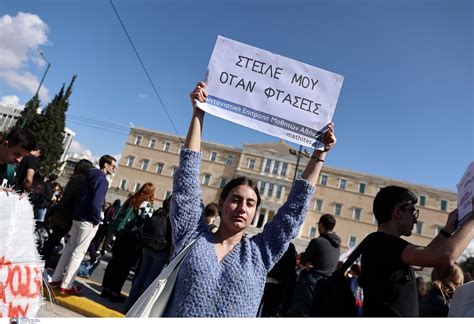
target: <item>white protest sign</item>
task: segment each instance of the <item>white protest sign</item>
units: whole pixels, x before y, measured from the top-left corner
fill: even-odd
[[[42,287],[42,274],[44,266],[37,251],[34,235],[34,224],[33,209],[28,199],[8,190],[7,188],[0,187],[0,236],[2,241],[0,245],[0,317],[9,317],[34,318],[41,307],[43,294]]]
[[[472,205],[471,201],[474,194],[474,162],[471,162],[460,181],[457,185],[458,193],[457,197],[458,215],[458,224],[462,224],[465,220],[466,216],[472,211]]]
[[[327,125],[332,119],[344,77],[334,73],[312,66],[254,47],[219,36],[218,37],[209,63],[206,80],[207,84],[206,89],[209,95],[205,104],[198,103],[198,107],[207,112],[219,117],[280,138],[309,147],[319,148],[323,146],[317,140]]]

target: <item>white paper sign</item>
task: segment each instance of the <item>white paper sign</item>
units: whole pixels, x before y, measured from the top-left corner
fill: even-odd
[[[44,268],[44,264],[37,251],[34,235],[34,221],[33,208],[28,199],[10,191],[6,188],[0,188],[0,235],[1,239],[0,248],[0,318],[11,317],[34,318],[41,307],[43,295],[42,286],[42,275]]]
[[[457,199],[458,211],[458,224],[462,224],[465,220],[466,216],[472,211],[472,205],[471,200],[474,194],[474,162],[471,162],[460,181],[457,185],[458,193]]]
[[[198,103],[199,108],[216,116],[283,139],[309,147],[320,148],[322,144],[316,139],[325,131],[325,127],[332,119],[344,77],[334,73],[315,67],[254,47],[219,36],[218,37],[209,63],[206,80],[207,84],[206,89],[209,95],[206,104]]]

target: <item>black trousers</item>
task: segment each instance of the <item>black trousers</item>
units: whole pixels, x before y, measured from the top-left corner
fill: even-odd
[[[117,235],[112,251],[112,257],[107,266],[103,278],[102,287],[116,293],[120,293],[131,269],[136,263],[141,252],[141,248],[134,234],[125,234],[121,235]]]
[[[52,260],[55,255],[55,249],[60,243],[62,238],[68,233],[69,229],[66,230],[58,227],[53,227],[51,234],[49,235],[40,252],[42,258],[45,262],[45,266],[48,267],[55,268],[58,260]]]

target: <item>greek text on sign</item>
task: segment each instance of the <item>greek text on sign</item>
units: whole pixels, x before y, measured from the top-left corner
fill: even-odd
[[[458,215],[458,224],[462,224],[466,220],[468,215],[472,210],[472,206],[471,201],[474,195],[474,162],[471,162],[460,181],[457,185],[458,193],[457,197]]]
[[[209,95],[205,104],[198,103],[198,107],[207,112],[219,117],[280,138],[309,147],[321,148],[322,144],[318,140],[325,127],[332,119],[342,85],[343,77],[334,73],[288,58],[232,40],[218,36],[208,67],[207,82],[206,89]]]

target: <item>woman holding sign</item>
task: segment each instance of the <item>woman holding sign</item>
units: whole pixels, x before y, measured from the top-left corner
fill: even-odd
[[[251,224],[261,200],[256,183],[247,178],[235,178],[224,187],[219,202],[221,221],[220,226],[216,233],[209,232],[202,216],[203,208],[200,185],[201,135],[204,117],[204,112],[196,106],[196,101],[205,102],[207,97],[204,83],[200,82],[191,94],[193,105],[193,113],[183,150],[181,150],[180,164],[174,178],[171,213],[175,251],[178,252],[194,239],[198,238],[181,264],[174,292],[163,316],[176,317],[256,317],[262,296],[267,273],[285,252],[291,240],[296,237],[306,215],[325,156],[336,142],[332,123],[328,125],[328,131],[321,137],[325,146],[323,151],[315,151],[302,175],[295,181],[287,201],[265,227],[262,233],[249,238],[243,233]]]

